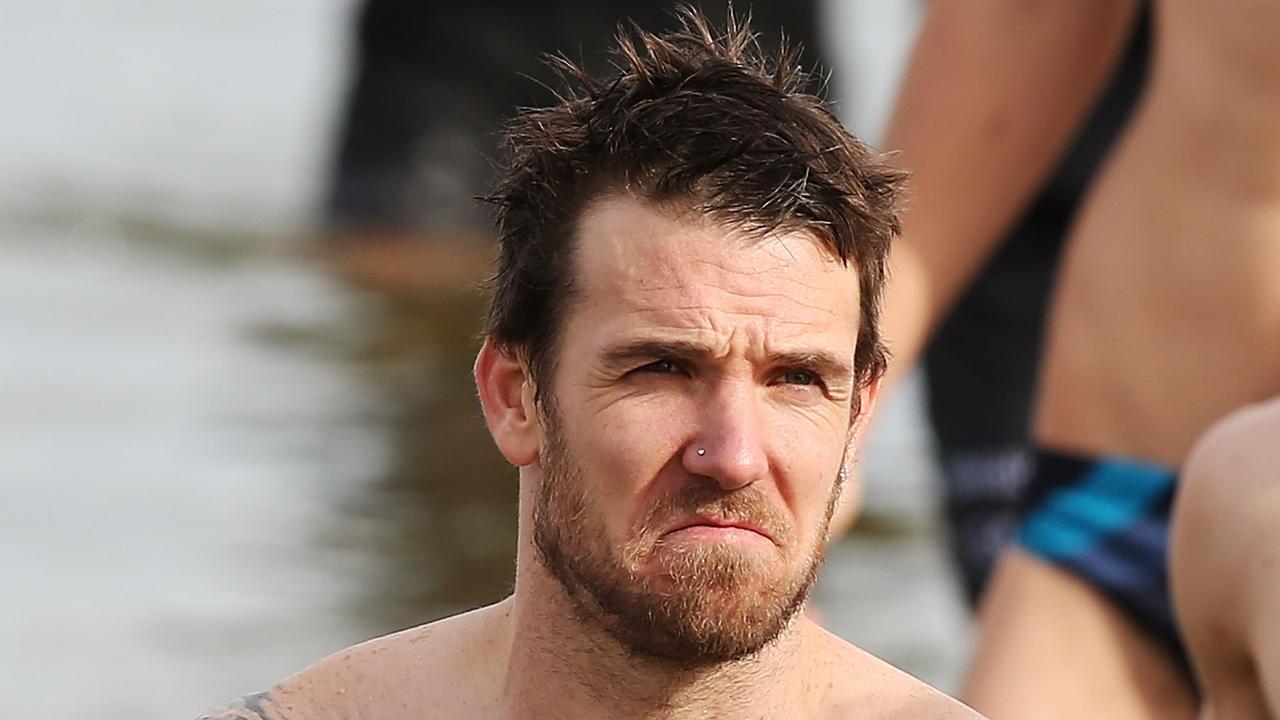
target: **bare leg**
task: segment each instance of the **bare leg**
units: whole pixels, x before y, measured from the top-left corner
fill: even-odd
[[[1019,720],[1092,718],[1102,720],[1142,719],[1177,720],[1194,718],[1196,702],[1191,686],[1167,651],[1149,638],[1094,590],[1069,574],[1017,549],[1007,551],[999,562],[981,609],[982,626],[978,651],[962,692],[962,699],[993,720]]]

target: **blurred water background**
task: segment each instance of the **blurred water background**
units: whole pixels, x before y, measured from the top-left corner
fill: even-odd
[[[164,3],[141,0],[0,0],[0,216],[0,685],[6,717],[155,719],[192,716],[205,707],[260,688],[349,643],[497,600],[509,589],[514,539],[515,476],[490,446],[469,378],[479,294],[448,289],[407,299],[359,288],[338,278],[307,251],[345,82],[352,6],[344,0],[297,0]],[[954,688],[968,645],[968,620],[941,544],[929,439],[919,422],[919,384],[912,384],[884,415],[865,459],[866,511],[857,531],[832,548],[816,597],[829,627],[856,644],[943,688]],[[862,66],[864,81],[836,88],[865,111],[864,132],[878,133],[875,113],[905,38],[875,31],[873,20],[902,23],[905,3],[829,2],[827,30],[841,35],[839,63]]]

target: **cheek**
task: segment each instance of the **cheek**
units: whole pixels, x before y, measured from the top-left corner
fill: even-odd
[[[584,414],[583,431],[593,437],[602,454],[638,468],[651,468],[655,462],[661,464],[671,457],[688,438],[691,424],[696,422],[692,402],[685,397],[669,396],[629,397],[605,404]]]
[[[583,413],[570,430],[568,441],[581,470],[586,491],[599,500],[595,506],[608,516],[608,524],[622,531],[642,513],[645,500],[652,494],[654,485],[662,475],[664,469],[679,452],[684,435],[676,412],[669,408],[659,409],[650,404],[645,407],[612,407],[596,413]]]
[[[777,490],[791,507],[798,521],[805,527],[821,523],[834,488],[847,436],[828,423],[797,422],[793,419],[789,422],[776,422],[771,424],[768,431],[777,476],[783,480]]]

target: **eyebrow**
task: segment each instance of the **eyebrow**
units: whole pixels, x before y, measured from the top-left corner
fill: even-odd
[[[815,350],[801,350],[796,351],[777,353],[770,356],[773,363],[779,366],[813,369],[829,384],[849,382],[853,377],[853,370],[850,363],[828,352]]]
[[[705,359],[711,355],[710,349],[703,344],[682,340],[657,340],[643,339],[626,342],[607,348],[602,354],[605,363],[611,366],[626,364],[633,361],[666,357],[681,359]]]
[[[613,367],[647,359],[670,358],[681,360],[705,360],[714,354],[709,347],[698,342],[674,339],[642,339],[622,343],[605,349],[601,356],[607,366]],[[771,365],[782,367],[812,369],[830,383],[846,382],[852,379],[853,371],[849,362],[827,351],[814,349],[802,349],[769,354],[768,360]]]

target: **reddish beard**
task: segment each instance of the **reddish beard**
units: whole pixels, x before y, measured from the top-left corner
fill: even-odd
[[[820,529],[805,548],[799,545],[792,524],[752,486],[727,492],[706,478],[692,478],[675,493],[659,500],[647,512],[621,548],[611,547],[601,514],[584,489],[581,469],[569,449],[554,410],[546,416],[547,440],[541,460],[543,475],[534,512],[534,540],[539,560],[562,585],[580,621],[603,627],[621,646],[638,655],[674,660],[691,665],[737,660],[755,653],[779,636],[802,606],[816,578],[827,536],[827,528],[840,492],[839,479],[835,480]],[[721,543],[679,547],[668,544],[662,536],[679,518],[692,513],[755,525],[771,537],[779,553],[776,561]],[[661,572],[642,572],[657,566]]]

